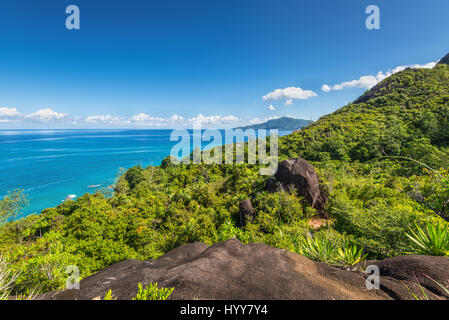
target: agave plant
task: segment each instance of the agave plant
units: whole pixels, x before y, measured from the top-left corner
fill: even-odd
[[[449,256],[449,225],[444,225],[440,223],[436,224],[432,224],[428,222],[426,225],[425,229],[421,228],[420,226],[416,225],[416,232],[410,228],[411,234],[407,234],[408,238],[413,241],[414,247],[411,253],[416,254],[438,256]]]
[[[429,276],[428,275],[424,275],[438,285],[442,290],[443,292],[449,296],[449,279],[448,281],[446,277],[446,280],[447,284],[445,287],[445,285],[438,282]]]
[[[423,287],[418,280],[418,286],[420,290],[420,292],[413,292],[406,284],[401,281],[403,284],[407,289],[414,299],[418,301],[423,300],[430,300],[430,299]]]
[[[328,263],[331,263],[335,261],[335,244],[324,235],[316,234],[314,235],[307,235],[300,244],[299,253],[309,258],[309,259],[316,260]]]
[[[359,247],[355,244],[350,242],[351,241],[346,241],[343,246],[344,247],[339,247],[337,250],[337,256],[341,264],[351,267],[356,265],[366,259],[367,255],[363,251],[363,247]]]
[[[421,292],[415,293],[404,283],[403,283],[415,300],[430,300],[430,299],[423,287],[416,276],[415,277],[420,291]],[[449,280],[446,280],[446,281],[448,285],[446,287],[445,285],[440,283],[431,277],[425,274],[423,275],[432,281],[440,287],[445,294],[449,296]]]

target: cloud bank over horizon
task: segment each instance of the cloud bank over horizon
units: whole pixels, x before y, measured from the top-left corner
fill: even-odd
[[[207,115],[199,114],[189,118],[176,114],[166,118],[154,116],[144,113],[135,114],[129,117],[121,117],[108,114],[103,115],[101,114],[86,116],[84,117],[58,112],[50,108],[43,108],[29,114],[20,113],[17,108],[0,107],[0,123],[18,126],[22,125],[25,128],[29,125],[61,126],[75,128],[90,128],[95,127],[104,128],[106,127],[115,128],[193,128],[194,124],[200,123],[203,128],[227,128],[260,123],[273,119],[279,118],[281,116],[274,116],[263,118],[256,117],[250,119],[246,119],[231,115]]]

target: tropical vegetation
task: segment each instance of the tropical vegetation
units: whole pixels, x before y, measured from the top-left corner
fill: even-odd
[[[322,182],[321,189],[330,197],[327,209],[330,218],[320,227],[312,227],[309,220],[319,218],[317,212],[293,190],[270,192],[266,186],[270,177],[259,175],[260,165],[177,164],[168,157],[160,166],[134,167],[125,171],[118,179],[113,195],[100,191],[20,219],[17,214],[26,204],[26,198],[21,191],[13,191],[0,202],[0,248],[7,271],[4,282],[9,294],[28,294],[38,286],[43,292],[63,288],[67,279],[66,266],[77,265],[83,278],[124,259],[154,259],[183,244],[199,241],[210,245],[235,237],[244,243],[261,242],[304,255],[312,259],[346,267],[355,265],[366,259],[379,259],[408,254],[448,255],[449,187],[449,65],[441,64],[432,69],[408,69],[391,76],[350,104],[279,140],[279,160],[300,156],[314,165]],[[250,198],[257,216],[244,226],[239,226],[239,202]],[[8,274],[14,275],[13,287],[9,288]]]

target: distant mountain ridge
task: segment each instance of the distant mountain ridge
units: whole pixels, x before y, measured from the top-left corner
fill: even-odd
[[[283,117],[275,119],[269,120],[263,123],[241,127],[235,128],[244,130],[249,129],[253,129],[255,130],[260,129],[264,129],[268,130],[272,129],[285,130],[298,130],[311,124],[312,122],[311,120],[297,119],[289,117]]]

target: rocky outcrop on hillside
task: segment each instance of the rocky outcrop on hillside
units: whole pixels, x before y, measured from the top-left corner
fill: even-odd
[[[298,157],[299,158],[290,159],[283,161],[279,164],[275,177],[284,187],[288,189],[291,186],[295,187],[299,195],[305,198],[305,200],[323,216],[327,218],[325,207],[328,200],[327,196],[320,190],[319,179],[315,169],[309,162],[302,158]]]
[[[448,54],[440,60],[438,64],[445,64],[449,65],[449,54]]]
[[[323,300],[346,299],[414,299],[408,288],[416,293],[421,291],[418,281],[431,298],[448,298],[430,277],[441,283],[445,283],[449,268],[449,258],[441,257],[408,256],[368,262],[380,268],[380,289],[367,290],[365,282],[368,275],[361,271],[349,271],[312,261],[298,254],[256,243],[245,245],[234,239],[211,246],[201,243],[193,243],[176,248],[158,259],[142,262],[134,260],[129,260],[118,263],[82,280],[79,289],[48,293],[39,299],[76,299],[83,300],[102,299],[107,291],[111,289],[113,294],[119,299],[130,299],[136,295],[138,282],[145,286],[156,281],[161,287],[175,287],[170,299],[296,299],[302,300],[315,299]]]
[[[239,226],[242,227],[246,226],[247,222],[253,222],[253,221],[256,217],[256,213],[254,207],[253,209],[252,203],[250,199],[246,199],[246,200],[241,201],[239,205]]]

